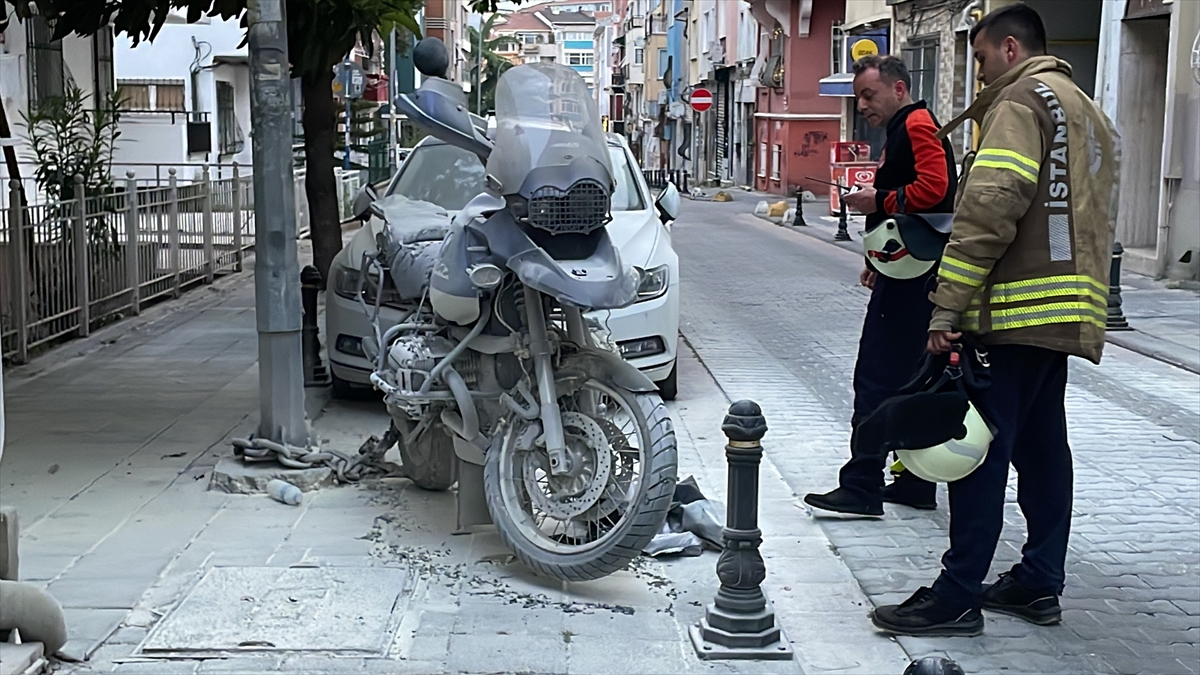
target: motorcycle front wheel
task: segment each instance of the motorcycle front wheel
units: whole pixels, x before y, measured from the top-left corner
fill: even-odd
[[[484,474],[488,508],[502,538],[522,562],[537,573],[569,581],[585,581],[601,578],[626,567],[659,531],[671,503],[677,478],[677,448],[672,422],[657,393],[634,393],[593,377],[559,400],[566,440],[569,472],[553,476],[546,450],[534,443],[527,423],[515,424],[507,431],[499,447],[488,453]]]

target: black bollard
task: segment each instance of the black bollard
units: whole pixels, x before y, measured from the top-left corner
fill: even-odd
[[[1106,330],[1113,331],[1121,331],[1132,330],[1128,324],[1122,310],[1123,299],[1121,293],[1120,279],[1123,254],[1123,246],[1118,242],[1114,242],[1110,270],[1110,282],[1107,303]]]
[[[847,207],[843,197],[847,194],[846,190],[839,188],[839,215],[838,228],[834,238],[835,241],[851,241],[851,237],[848,232]]]
[[[762,591],[761,585],[766,575],[765,564],[759,550],[762,540],[757,521],[758,512],[759,466],[763,452],[760,442],[767,430],[766,422],[757,403],[745,400],[732,404],[721,428],[727,437],[728,487],[727,523],[723,532],[724,546],[717,565],[717,574],[721,584],[714,601],[706,609],[704,618],[688,630],[696,654],[703,659],[789,660],[793,658],[792,648],[775,618],[773,606]]]
[[[796,204],[795,213],[792,225],[795,226],[808,226],[804,219],[803,210],[803,198],[804,190],[803,186],[799,186],[796,195]]]
[[[321,361],[320,355],[319,330],[317,320],[317,303],[322,277],[318,269],[310,264],[301,270],[301,293],[303,314],[302,321],[302,349],[305,386],[323,386],[329,383],[329,376]]]
[[[963,669],[954,661],[944,657],[928,656],[911,662],[902,675],[964,675]]]

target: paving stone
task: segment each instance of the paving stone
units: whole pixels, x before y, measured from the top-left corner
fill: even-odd
[[[453,672],[483,672],[560,673],[566,671],[568,666],[568,644],[562,633],[543,636],[482,635],[451,635],[447,668]]]

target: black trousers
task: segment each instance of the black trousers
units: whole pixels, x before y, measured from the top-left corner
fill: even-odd
[[[1012,571],[1018,581],[1028,589],[1058,595],[1063,589],[1073,494],[1073,466],[1067,436],[1064,401],[1067,378],[1067,354],[1036,347],[1019,345],[999,345],[989,348],[993,383],[972,402],[997,431],[984,463],[969,476],[950,485],[950,549],[942,556],[943,570],[932,589],[948,601],[966,607],[980,605],[980,596],[1002,529],[1006,486],[1010,461],[1018,473],[1018,504],[1027,522],[1028,534],[1021,561]]]
[[[933,305],[927,297],[936,287],[936,267],[927,274],[911,280],[899,280],[879,275],[867,308],[854,373],[854,409],[851,423],[854,428],[888,399],[897,395],[900,389],[916,375],[924,357]],[[871,503],[879,503],[884,482],[883,473],[888,458],[874,448],[861,448],[852,435],[851,458],[840,471],[839,484],[862,500]],[[927,486],[929,502],[935,498],[936,484],[919,481]]]

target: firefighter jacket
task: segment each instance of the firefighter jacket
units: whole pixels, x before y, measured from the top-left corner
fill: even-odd
[[[978,152],[964,163],[951,235],[938,270],[938,288],[930,297],[935,307],[929,330],[960,330],[978,334],[983,344],[1026,344],[1077,355],[1098,363],[1103,349],[1108,288],[1107,279],[1115,225],[1120,141],[1110,121],[1071,80],[1070,64],[1054,57],[1041,55],[1024,62],[981,91],[974,104],[939,133],[944,137],[967,118],[981,122]]]

